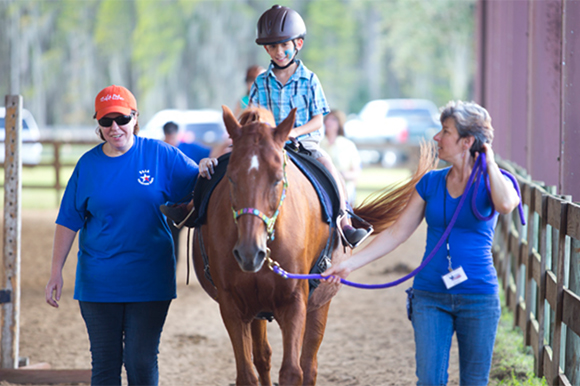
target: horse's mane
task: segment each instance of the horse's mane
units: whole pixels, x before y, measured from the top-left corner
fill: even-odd
[[[273,127],[276,126],[274,118],[272,112],[262,107],[250,106],[242,111],[238,121],[243,126],[255,122],[261,122],[266,123]]]

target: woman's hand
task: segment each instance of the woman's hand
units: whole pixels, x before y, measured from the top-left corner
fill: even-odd
[[[486,162],[488,166],[496,163],[495,160],[495,155],[493,150],[491,144],[485,142],[482,146],[482,151],[486,156]],[[476,159],[479,155],[479,152],[476,152]]]
[[[340,283],[341,278],[345,280],[352,271],[352,270],[348,265],[348,260],[338,265],[331,267],[321,274],[325,278],[324,281],[337,284]]]
[[[218,161],[217,158],[205,158],[199,161],[199,172],[202,177],[209,179],[211,179],[211,174],[215,173],[214,167],[218,165]]]
[[[61,296],[63,284],[62,274],[51,276],[51,277],[45,288],[45,294],[46,302],[50,305],[56,308],[59,308],[58,302]]]

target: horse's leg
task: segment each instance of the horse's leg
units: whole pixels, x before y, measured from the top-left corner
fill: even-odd
[[[317,309],[307,312],[306,328],[300,361],[304,376],[304,385],[316,385],[318,363],[317,362],[317,354],[321,344],[325,330],[329,310],[330,306],[330,302]]]
[[[271,369],[271,362],[272,350],[267,338],[267,321],[256,319],[251,323],[252,339],[254,364],[258,372],[260,380],[260,384],[263,386],[272,386],[270,371]]]
[[[300,349],[303,341],[306,317],[306,303],[298,299],[283,307],[278,309],[275,316],[279,324],[282,331],[283,347],[283,355],[282,364],[279,375],[279,385],[302,385],[303,375],[299,361]]]
[[[236,379],[236,385],[258,385],[258,379],[254,372],[251,360],[252,353],[251,350],[252,340],[250,328],[250,324],[243,321],[240,316],[235,302],[231,301],[227,294],[221,293],[219,297],[220,301],[220,311],[226,328],[230,337],[234,352],[236,363],[237,376]]]

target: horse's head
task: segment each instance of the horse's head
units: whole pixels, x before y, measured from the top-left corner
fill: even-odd
[[[295,116],[295,108],[288,117],[276,127],[271,112],[258,108],[252,108],[244,112],[238,122],[229,108],[223,106],[223,115],[226,128],[233,142],[233,146],[227,170],[233,214],[238,230],[238,239],[233,249],[233,253],[241,269],[246,272],[256,272],[260,270],[268,254],[267,240],[273,237],[274,226],[284,199],[287,185],[286,172],[286,157],[283,151],[283,147],[294,124]]]

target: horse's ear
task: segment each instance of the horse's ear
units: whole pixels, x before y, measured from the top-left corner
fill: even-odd
[[[287,141],[290,132],[294,126],[296,113],[297,109],[293,108],[290,112],[288,116],[278,125],[274,131],[274,139],[282,145]]]
[[[238,138],[241,133],[241,127],[231,110],[226,106],[222,105],[223,114],[223,118],[226,129],[231,139],[234,140]]]

